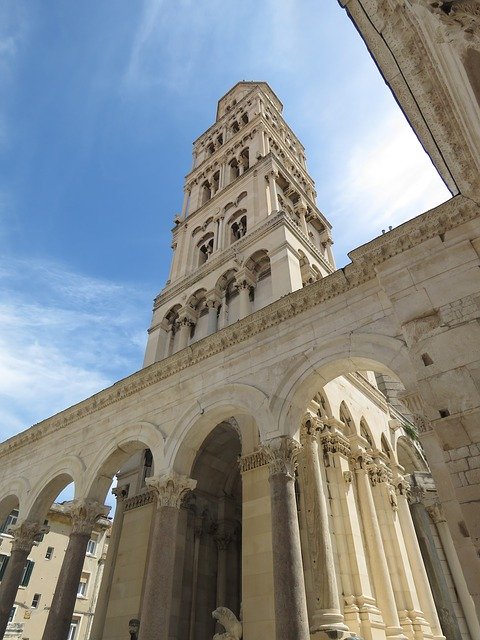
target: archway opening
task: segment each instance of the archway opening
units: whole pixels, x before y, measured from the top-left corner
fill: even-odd
[[[210,613],[220,606],[229,607],[239,618],[241,601],[241,538],[242,496],[241,477],[238,462],[241,451],[241,443],[234,418],[220,423],[210,432],[199,449],[192,467],[191,476],[198,482],[186,505],[179,538],[184,549],[182,578],[179,586],[179,609],[173,612],[173,623],[178,627],[178,636],[198,640],[210,640],[215,632],[215,621]]]

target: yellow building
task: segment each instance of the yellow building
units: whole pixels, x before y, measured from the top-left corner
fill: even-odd
[[[46,523],[49,528],[48,533],[39,535],[32,548],[27,561],[4,638],[19,640],[41,640],[44,628],[57,582],[58,576],[65,554],[71,529],[71,522],[66,505],[54,503],[49,511]],[[91,626],[104,566],[111,526],[111,520],[104,518],[98,520],[93,530],[88,544],[77,593],[76,603],[68,637],[68,640],[87,640]],[[14,509],[1,528],[0,539],[0,582],[6,569],[9,559],[12,536],[8,534],[8,528],[16,523],[18,511]]]

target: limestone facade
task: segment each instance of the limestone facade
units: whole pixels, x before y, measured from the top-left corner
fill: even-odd
[[[479,637],[480,443],[480,231],[478,173],[477,27],[478,3],[468,0],[438,3],[350,0],[346,6],[426,149],[454,194],[450,200],[349,253],[352,263],[336,271],[331,251],[330,225],[316,205],[314,184],[306,170],[304,149],[283,119],[281,103],[265,82],[239,82],[219,102],[215,124],[194,143],[194,165],[186,180],[184,206],[175,220],[171,277],[155,301],[144,369],[0,445],[0,519],[18,506],[20,526],[0,592],[0,622],[9,613],[26,559],[53,499],[69,481],[75,483],[74,523],[43,640],[66,640],[89,533],[105,512],[103,502],[114,475],[118,474],[118,508],[90,640],[120,640],[138,619],[140,639],[204,640],[220,632],[210,612],[226,606],[241,618],[245,640],[361,637],[367,640],[475,639]],[[440,39],[432,24],[446,32]]]

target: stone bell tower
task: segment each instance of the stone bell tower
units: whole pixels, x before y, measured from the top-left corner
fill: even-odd
[[[215,122],[193,145],[193,168],[186,177],[182,212],[174,219],[173,240],[173,256],[169,280],[155,300],[144,365],[150,365],[225,327],[287,294],[332,272],[335,268],[331,247],[331,227],[316,205],[314,183],[306,168],[305,149],[282,117],[283,105],[266,82],[242,82],[238,83],[219,100]]]

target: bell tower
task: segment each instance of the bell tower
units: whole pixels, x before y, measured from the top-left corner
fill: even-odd
[[[193,143],[193,168],[186,177],[182,212],[174,218],[173,255],[169,279],[165,287],[155,299],[144,365],[148,366],[231,324],[287,294],[332,272],[335,268],[331,247],[331,226],[317,207],[314,183],[306,168],[305,149],[282,117],[283,105],[266,82],[243,82],[238,83],[219,100],[215,123]]]

